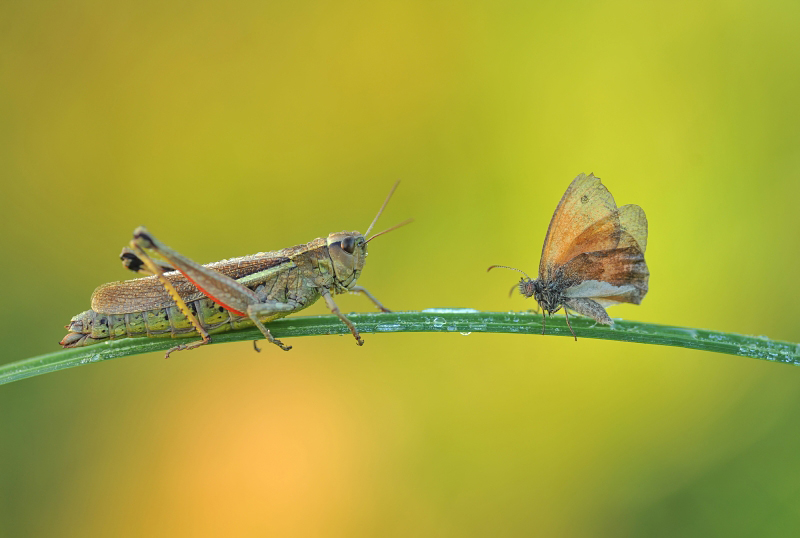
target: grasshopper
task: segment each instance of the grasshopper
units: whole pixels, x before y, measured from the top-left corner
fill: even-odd
[[[389,312],[368,290],[356,284],[365,264],[368,241],[408,223],[410,219],[367,238],[397,187],[399,180],[393,187],[365,234],[354,231],[335,232],[307,243],[283,249],[201,265],[163,244],[143,227],[136,228],[129,246],[124,248],[120,257],[125,267],[146,277],[104,284],[95,290],[91,299],[91,309],[73,317],[67,328],[70,332],[59,342],[64,348],[81,347],[112,339],[132,337],[183,337],[200,336],[201,340],[174,346],[165,355],[210,343],[212,334],[255,325],[269,342],[287,351],[291,348],[272,336],[264,323],[298,312],[323,298],[329,308],[349,329],[359,346],[364,344],[356,327],[339,309],[331,296],[346,292],[361,292],[382,311]]]

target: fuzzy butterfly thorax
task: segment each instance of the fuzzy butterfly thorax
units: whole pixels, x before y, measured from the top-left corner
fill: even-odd
[[[545,282],[541,280],[531,279],[521,279],[519,285],[519,292],[527,298],[533,297],[539,305],[542,310],[548,312],[555,312],[559,310],[563,304],[564,298],[563,292],[568,283],[566,280],[556,280]]]

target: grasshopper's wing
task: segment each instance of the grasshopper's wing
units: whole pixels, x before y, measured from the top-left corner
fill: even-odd
[[[155,276],[149,276],[132,280],[109,283],[98,287],[92,295],[91,304],[92,310],[108,314],[120,314],[150,310],[172,306],[174,302],[167,291]],[[266,281],[270,274],[287,269],[294,264],[289,257],[266,254],[256,255],[226,260],[205,265],[206,269],[220,273],[236,280],[247,278],[248,284]],[[186,303],[205,297],[204,293],[176,270],[163,274],[176,289]]]
[[[614,198],[598,178],[592,175],[581,174],[573,180],[560,201],[550,222],[543,247],[539,271],[539,277],[550,281],[558,268],[582,253],[607,250],[617,248],[620,236],[620,218]]]

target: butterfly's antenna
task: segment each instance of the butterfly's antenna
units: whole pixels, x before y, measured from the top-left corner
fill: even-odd
[[[413,222],[413,218],[409,218],[409,219],[387,229],[382,231],[375,234],[371,237],[366,240],[366,244],[372,240],[377,237],[387,233],[412,222]]]
[[[394,183],[391,189],[383,204],[379,210],[376,216],[368,228],[364,235],[364,236],[368,236],[370,232],[376,223],[389,201],[394,192],[399,184],[399,180]]]
[[[487,272],[495,268],[503,268],[512,270],[517,271],[523,274],[528,280],[532,280],[525,272],[519,269],[507,266],[499,265],[491,265],[487,270]]]

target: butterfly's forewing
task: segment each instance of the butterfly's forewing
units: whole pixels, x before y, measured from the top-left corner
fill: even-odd
[[[616,248],[620,238],[619,234],[620,224],[616,204],[611,194],[596,176],[581,174],[573,180],[558,205],[550,222],[543,247],[539,271],[539,278],[548,281],[554,277],[556,269],[582,253],[607,250]]]
[[[582,253],[591,251],[606,250],[610,250],[619,246],[619,242],[622,230],[620,226],[619,212],[615,210],[605,217],[593,223],[582,232],[568,245],[564,245],[564,248],[559,252],[558,257],[552,264],[553,268],[558,268]]]

